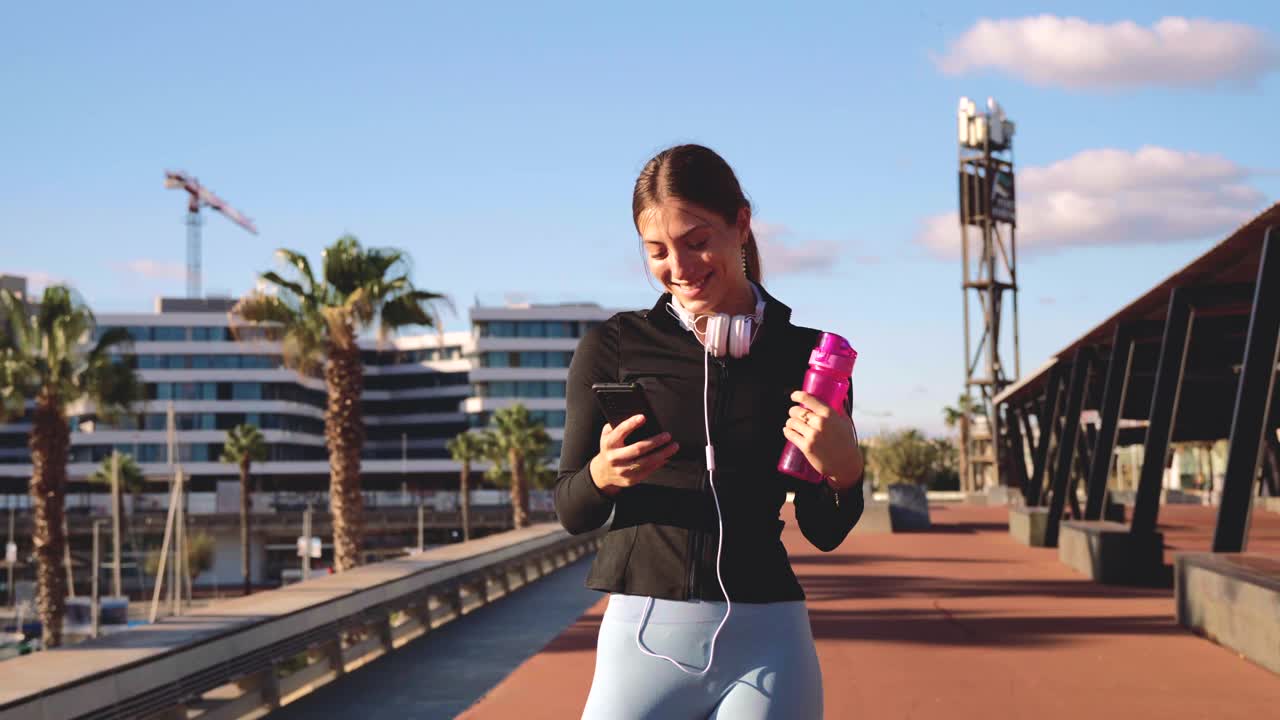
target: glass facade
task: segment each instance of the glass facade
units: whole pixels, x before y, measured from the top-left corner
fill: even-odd
[[[185,327],[181,326],[125,326],[135,342],[173,342],[196,341],[231,341],[230,329],[226,327],[206,326]],[[103,334],[114,326],[99,326],[95,332],[94,339],[100,339]]]
[[[146,383],[148,400],[275,400],[301,403],[324,408],[328,394],[324,391],[303,387],[293,383],[274,383],[190,382],[156,383]]]
[[[168,463],[167,446],[162,443],[140,443],[136,444],[98,445],[80,445],[71,447],[69,461],[76,463],[100,463],[111,455],[112,449],[131,455],[140,463]],[[268,445],[268,461],[302,461],[327,459],[327,451],[321,446],[272,443]],[[178,443],[178,460],[184,462],[219,462],[222,450],[222,443]]]
[[[459,359],[463,357],[461,346],[445,346],[406,350],[393,349],[374,351],[367,350],[362,352],[362,358],[366,365],[388,365],[420,363],[426,361],[448,360]]]
[[[596,322],[562,321],[480,321],[476,323],[480,337],[533,338],[581,338],[582,333],[600,323]]]
[[[490,351],[477,354],[479,367],[503,368],[507,367],[546,368],[568,368],[573,355],[572,351]]]
[[[428,371],[422,372],[370,375],[366,375],[364,379],[364,390],[386,390],[409,389],[455,386],[467,386],[469,379],[469,372],[447,372]]]
[[[474,384],[478,397],[525,398],[565,398],[566,383],[562,381],[494,381]]]
[[[135,408],[140,412],[108,422],[89,414],[67,418],[74,438],[69,461],[98,464],[112,452],[112,441],[137,431],[146,433],[145,442],[118,443],[115,447],[145,463],[166,463],[167,401],[177,402],[178,460],[191,463],[218,462],[224,432],[244,422],[274,433],[268,445],[271,461],[325,461],[324,422],[317,411],[269,402],[303,403],[318,411],[327,407],[326,391],[315,383],[280,374],[269,381],[255,381],[252,374],[202,372],[269,370],[284,368],[279,351],[238,343],[226,325],[193,325],[206,318],[137,315],[110,318],[136,342],[169,342],[168,352],[121,353],[115,359],[142,371],[185,370],[190,382],[144,382],[148,403]],[[468,397],[527,399],[565,398],[563,372],[572,363],[574,342],[561,343],[565,350],[489,350],[463,355],[468,342],[440,347],[420,336],[429,346],[406,350],[365,347],[360,354],[367,367],[397,368],[365,374],[364,389],[383,398],[360,400],[367,421],[365,459],[400,459],[402,434],[418,442],[404,452],[409,459],[449,459],[448,451],[436,445],[471,427],[483,427],[492,421],[490,413],[464,414],[462,403]],[[521,320],[473,322],[473,337],[578,339],[599,321]],[[526,375],[553,375],[562,379],[474,382],[468,370],[441,372],[430,362],[466,359],[469,367],[554,369],[562,372],[522,373]],[[26,431],[5,429],[0,435],[0,463],[30,463]],[[530,410],[532,419],[550,429],[564,428],[565,410]],[[265,330],[245,327],[237,339],[268,338]],[[554,441],[547,455],[558,456],[561,444]],[[208,322],[226,322],[225,315],[210,315]],[[113,326],[103,325],[95,331],[98,338]],[[186,323],[181,325],[159,325],[166,320]],[[404,421],[403,415],[427,415]],[[102,437],[113,430],[122,434]],[[247,412],[259,408],[272,412]]]
[[[183,355],[167,355],[139,354],[125,357],[133,357],[132,366],[138,369],[275,369],[283,366],[283,361],[279,356],[259,355],[213,355],[205,354]]]

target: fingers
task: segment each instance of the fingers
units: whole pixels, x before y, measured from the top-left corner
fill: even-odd
[[[790,422],[784,426],[783,431],[784,437],[803,451],[808,449],[810,445],[810,440],[791,427]]]
[[[625,441],[628,435],[638,428],[645,422],[644,414],[637,414],[622,422],[615,428],[606,423],[601,433],[601,449],[612,449],[622,447],[626,445]]]
[[[629,444],[613,450],[613,454],[620,462],[625,461],[630,462],[657,450],[670,441],[671,437],[669,433],[662,433],[648,439]]]
[[[641,482],[657,469],[665,464],[679,450],[679,443],[671,442],[647,454],[638,456],[632,450],[643,443],[637,443],[620,450],[611,451],[607,456],[613,478],[610,484],[627,487]]]
[[[831,407],[819,398],[801,390],[791,392],[790,399],[810,409],[813,414],[821,418],[825,418],[833,414]]]
[[[818,432],[818,428],[812,426],[806,423],[803,419],[793,416],[788,419],[785,424],[784,430],[790,430],[794,435],[798,436],[807,442],[811,442]],[[789,435],[787,439],[792,439]]]

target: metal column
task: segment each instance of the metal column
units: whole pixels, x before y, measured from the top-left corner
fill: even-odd
[[[1038,429],[1038,438],[1033,463],[1033,474],[1026,491],[1026,501],[1028,506],[1036,507],[1040,504],[1049,449],[1055,425],[1055,420],[1059,410],[1059,400],[1062,371],[1062,363],[1055,363],[1051,369],[1044,401],[1037,419]]]
[[[1006,461],[1011,464],[1013,471],[1012,479],[1018,487],[1025,490],[1027,486],[1027,471],[1025,447],[1022,436],[1022,426],[1021,417],[1023,413],[1022,409],[1011,405],[1007,407],[1008,417],[1008,450],[1009,456]]]
[[[1171,293],[1152,395],[1148,426],[1145,437],[1143,459],[1130,532],[1134,535],[1154,533],[1157,523],[1165,462],[1175,422],[1179,395],[1181,390],[1193,319],[1193,311],[1187,299],[1188,289],[1175,287]]]
[[[1115,329],[1110,355],[1108,361],[1100,411],[1101,419],[1097,442],[1089,472],[1085,520],[1101,520],[1111,462],[1118,436],[1119,422],[1128,388],[1134,352],[1134,347],[1131,326],[1120,322]]]
[[[1280,227],[1271,227],[1267,232],[1263,244],[1234,410],[1222,496],[1213,542],[1213,552],[1241,552],[1245,549],[1252,491],[1265,433],[1269,431],[1270,423],[1268,416],[1275,381],[1280,323]]]
[[[1091,351],[1085,346],[1076,351],[1068,387],[1065,418],[1058,449],[1058,456],[1054,469],[1049,514],[1046,527],[1045,542],[1046,547],[1056,547],[1060,523],[1070,484],[1068,480],[1072,470],[1072,457],[1076,447],[1076,440],[1087,377]]]

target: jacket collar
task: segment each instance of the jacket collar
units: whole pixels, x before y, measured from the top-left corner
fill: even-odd
[[[761,284],[755,284],[765,301],[764,319],[759,331],[760,336],[775,334],[777,329],[790,324],[791,308],[775,298]],[[653,307],[647,313],[648,321],[663,328],[684,331],[673,316],[667,311],[666,304],[671,301],[672,296],[669,291],[661,295]],[[757,337],[757,343],[761,337]]]

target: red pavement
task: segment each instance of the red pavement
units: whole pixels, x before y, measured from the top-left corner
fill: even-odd
[[[806,544],[789,515],[784,538],[805,591],[824,676],[826,718],[924,719],[1063,718],[1259,719],[1280,714],[1280,677],[1176,626],[1171,590],[1104,587],[1087,581],[1058,561],[1056,550],[1023,547],[1008,537],[1006,509],[936,505],[932,510],[935,526],[932,532],[850,537],[837,551],[824,555]],[[578,718],[592,679],[595,639],[604,605],[602,601],[460,717],[468,720]],[[1207,551],[1214,526],[1212,508],[1170,506],[1161,508],[1161,526],[1174,550]],[[1248,549],[1280,554],[1280,515],[1255,514]]]

